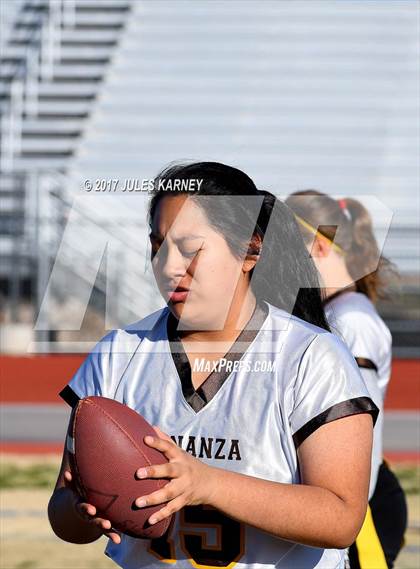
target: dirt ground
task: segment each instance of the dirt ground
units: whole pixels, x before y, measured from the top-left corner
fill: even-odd
[[[1,547],[0,562],[0,569],[104,569],[117,567],[103,552],[107,541],[105,537],[96,542],[85,545],[75,545],[64,542],[55,536],[49,525],[46,513],[51,490],[42,488],[26,489],[4,489],[0,495],[0,543]],[[420,569],[420,494],[408,495],[409,505],[410,527],[406,534],[407,544],[398,559],[394,569]],[[22,456],[14,458],[14,463],[24,466],[30,464],[35,460],[39,463],[41,457]],[[41,458],[44,464],[55,464],[59,468],[59,457],[47,455]]]

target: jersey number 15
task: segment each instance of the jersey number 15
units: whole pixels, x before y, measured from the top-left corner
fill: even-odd
[[[244,525],[226,516],[216,509],[209,506],[187,506],[180,511],[180,519],[179,540],[180,546],[194,567],[231,567],[241,558],[245,551],[244,537],[245,531]],[[173,522],[165,534],[160,538],[152,540],[148,551],[163,561],[176,561],[173,537],[171,536],[173,528]],[[208,545],[206,529],[214,529],[217,537],[215,544]]]

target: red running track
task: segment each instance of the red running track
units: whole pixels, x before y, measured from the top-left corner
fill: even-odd
[[[58,396],[59,392],[71,378],[83,361],[84,356],[78,355],[54,355],[18,356],[2,355],[0,359],[0,403],[44,403],[65,404]],[[420,360],[407,360],[395,359],[393,363],[392,376],[388,390],[385,409],[392,410],[420,410]]]

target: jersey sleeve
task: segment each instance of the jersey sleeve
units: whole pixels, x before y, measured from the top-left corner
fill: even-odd
[[[343,340],[349,348],[352,353],[356,357],[371,364],[371,369],[377,370],[376,356],[380,350],[381,335],[377,325],[369,315],[360,311],[353,313],[346,313],[340,314],[337,318],[337,326],[340,331]]]
[[[59,396],[73,408],[81,398],[92,396],[106,396],[107,389],[106,382],[110,370],[111,348],[113,333],[110,333],[97,343],[93,350],[89,354],[65,387],[59,392]]]
[[[335,324],[340,336],[349,348],[351,352],[359,362],[359,367],[378,371],[381,361],[386,359],[385,354],[391,354],[392,337],[388,328],[377,314],[361,310],[342,310],[334,314]]]
[[[322,333],[317,335],[305,351],[299,365],[294,391],[294,404],[290,419],[293,438],[296,448],[310,435],[321,426],[332,421],[352,415],[363,413],[370,413],[375,424],[379,413],[379,409],[372,400],[354,359],[342,341],[330,333]]]

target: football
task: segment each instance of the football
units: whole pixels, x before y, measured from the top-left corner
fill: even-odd
[[[151,425],[138,413],[126,405],[105,397],[89,396],[80,400],[74,410],[67,440],[67,447],[70,457],[70,464],[78,493],[86,502],[96,506],[98,516],[110,520],[113,528],[132,537],[141,538],[154,538],[161,537],[167,529],[171,521],[169,517],[153,525],[146,523],[150,516],[162,508],[163,504],[141,508],[136,507],[135,499],[159,489],[168,483],[169,479],[136,479],[135,472],[141,467],[168,462],[163,453],[146,445],[143,440],[146,435],[158,436]]]

